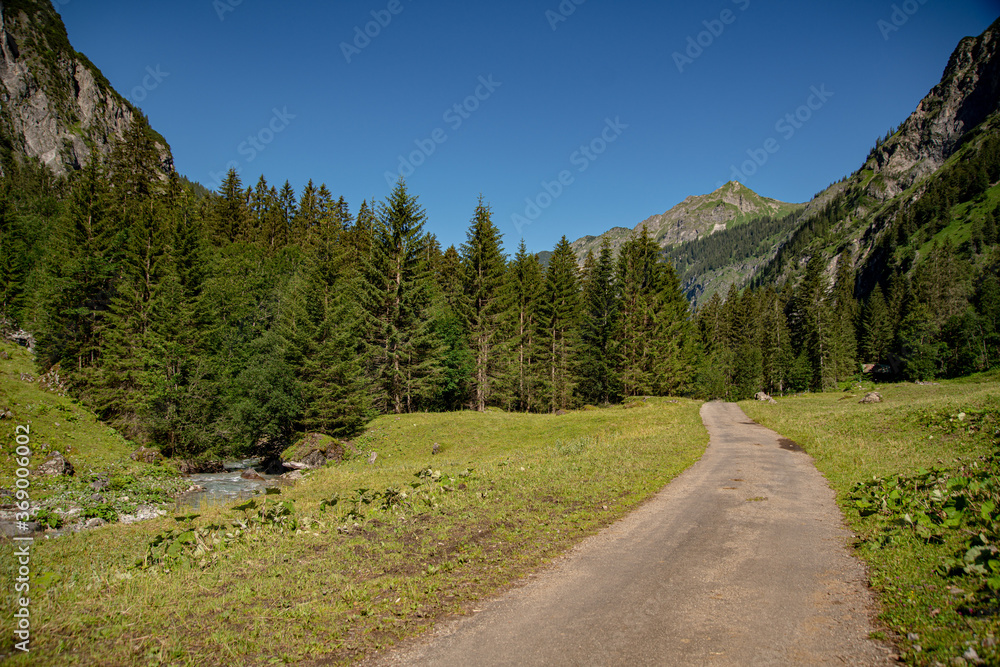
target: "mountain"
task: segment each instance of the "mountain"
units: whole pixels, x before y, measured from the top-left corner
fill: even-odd
[[[598,236],[585,236],[573,242],[571,246],[581,263],[589,251],[598,254],[603,241],[607,239],[615,251],[633,235],[642,233],[643,227],[659,245],[664,247],[695,240],[738,225],[766,216],[782,216],[800,209],[803,205],[786,203],[761,196],[738,182],[729,182],[710,194],[689,197],[664,213],[651,216],[639,223],[632,229],[616,227]]]
[[[903,123],[877,142],[858,170],[816,195],[808,204],[789,204],[766,198],[733,181],[707,196],[691,197],[663,214],[650,217],[632,229],[616,227],[599,236],[586,236],[571,244],[581,261],[590,250],[596,253],[605,238],[616,248],[645,226],[677,270],[687,296],[696,307],[714,293],[751,284],[781,286],[796,279],[813,253],[824,253],[829,277],[834,275],[838,255],[849,248],[858,275],[857,296],[864,297],[877,283],[885,287],[893,270],[908,272],[927,257],[935,242],[969,243],[1000,207],[1000,172],[993,174],[994,152],[1000,152],[1000,19],[979,36],[962,39],[950,58],[939,82]]]
[[[48,0],[0,0],[0,170],[14,160],[37,159],[58,175],[78,169],[88,163],[94,154],[107,154],[114,140],[122,136],[134,117],[141,112],[115,90],[95,65],[71,47],[63,21]],[[169,146],[162,136],[154,132],[152,137],[165,172],[173,171]]]
[[[885,288],[893,272],[909,274],[929,257],[935,247],[950,244],[968,248],[984,225],[989,228],[1000,199],[1000,18],[979,36],[963,39],[952,54],[939,82],[921,101],[913,113],[885,138],[878,141],[857,171],[821,195],[827,203],[801,218],[798,228],[774,255],[774,259],[753,278],[758,284],[785,283],[795,279],[811,255],[820,252],[826,256],[829,276],[835,271],[836,255],[850,248],[858,275],[856,294],[863,298],[879,283]],[[973,264],[988,261],[988,253],[977,251],[970,256]]]

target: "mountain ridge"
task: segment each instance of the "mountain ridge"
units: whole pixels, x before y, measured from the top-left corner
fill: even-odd
[[[0,171],[13,160],[37,159],[58,176],[77,170],[88,164],[94,155],[106,155],[141,111],[117,92],[100,71],[87,57],[73,49],[61,18],[51,3],[44,0],[6,0],[0,3],[0,150]],[[149,130],[164,172],[173,171],[173,161],[167,141],[155,131]]]

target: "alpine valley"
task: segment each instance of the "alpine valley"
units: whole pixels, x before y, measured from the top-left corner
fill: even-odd
[[[877,141],[856,171],[804,203],[780,203],[733,181],[629,227],[559,243],[552,252],[505,251],[488,203],[472,200],[468,243],[443,249],[426,225],[425,214],[402,178],[383,201],[350,202],[312,181],[300,192],[264,180],[245,185],[234,169],[213,193],[175,172],[168,143],[70,42],[58,13],[47,0],[9,0],[0,4],[0,195],[0,315],[10,336],[31,341],[40,373],[56,373],[66,390],[129,440],[172,456],[277,455],[307,432],[350,438],[378,414],[471,409],[551,413],[648,395],[742,398],[756,394],[829,389],[874,369],[882,378],[924,380],[983,372],[1000,364],[1000,285],[997,278],[1000,211],[1000,25],[959,42],[939,82],[899,126]]]

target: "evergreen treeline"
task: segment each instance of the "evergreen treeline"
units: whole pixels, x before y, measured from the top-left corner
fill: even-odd
[[[648,235],[632,241],[616,259],[607,246],[581,270],[566,239],[561,240],[546,268],[522,244],[512,258],[506,255],[490,209],[481,199],[473,209],[466,244],[444,249],[425,228],[425,213],[402,180],[382,202],[363,202],[353,215],[345,200],[310,182],[301,193],[260,180],[248,188],[232,170],[215,194],[200,196],[176,175],[165,178],[143,122],[136,123],[103,164],[93,163],[66,182],[53,179],[40,167],[5,176],[0,194],[0,281],[2,317],[35,333],[40,366],[58,368],[74,393],[128,438],[175,455],[276,453],[302,432],[316,431],[349,438],[376,414],[471,408],[550,412],[642,394],[675,392],[690,385],[697,359],[694,324],[674,273]]]
[[[848,245],[837,256],[832,271],[821,251],[809,256],[801,279],[777,289],[769,284],[713,296],[693,315],[672,264],[647,233],[634,236],[614,255],[607,243],[580,266],[564,237],[544,265],[521,243],[512,257],[505,252],[489,206],[481,199],[473,207],[465,244],[444,249],[425,228],[426,214],[401,180],[382,201],[364,201],[353,214],[346,200],[311,182],[298,194],[287,182],[278,189],[261,179],[247,187],[232,170],[216,193],[199,193],[176,174],[165,178],[141,117],[103,163],[94,162],[68,180],[55,178],[39,165],[12,166],[0,182],[0,319],[35,333],[40,366],[58,369],[75,394],[127,437],[175,456],[275,454],[305,431],[350,438],[376,414],[466,409],[552,412],[646,395],[680,394],[741,399],[754,394],[826,389],[859,375],[861,362],[875,363],[885,373],[912,379],[964,374],[1000,364],[1000,261],[995,250],[997,210],[963,246],[938,245],[913,268],[899,261],[865,294]],[[834,225],[843,205],[838,199],[785,246],[800,244]],[[744,235],[746,249],[795,222],[787,217]]]

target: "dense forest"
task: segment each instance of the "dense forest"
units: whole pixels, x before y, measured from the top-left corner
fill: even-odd
[[[644,395],[692,395],[738,399],[762,390],[774,393],[827,389],[858,376],[865,361],[887,376],[918,380],[982,371],[1000,363],[1000,287],[996,246],[998,208],[978,223],[965,243],[936,245],[916,266],[901,242],[945,225],[954,190],[947,174],[927,191],[927,203],[897,216],[872,290],[862,289],[858,276],[873,267],[856,267],[850,243],[839,249],[832,277],[824,253],[813,252],[798,280],[717,294],[693,314],[671,263],[649,235],[636,235],[615,256],[607,245],[580,266],[564,237],[545,266],[521,243],[512,257],[504,249],[488,203],[471,201],[466,244],[444,249],[426,228],[425,212],[401,180],[382,201],[363,201],[354,213],[344,199],[311,182],[300,192],[259,181],[246,187],[232,170],[216,193],[205,193],[175,174],[164,177],[145,121],[140,117],[103,163],[94,162],[68,179],[56,178],[38,164],[11,164],[0,186],[0,312],[7,328],[22,327],[35,335],[38,364],[129,439],[178,456],[274,454],[304,431],[350,438],[376,414],[468,409],[549,412],[617,402]],[[789,228],[795,217],[741,231],[749,248]],[[809,227],[800,228],[791,243],[828,232],[837,200]],[[972,172],[973,189],[954,196],[981,197],[997,178],[984,157],[985,180]],[[681,252],[685,265],[711,265],[720,249],[704,243],[706,256]]]

